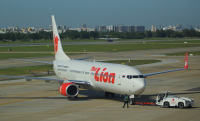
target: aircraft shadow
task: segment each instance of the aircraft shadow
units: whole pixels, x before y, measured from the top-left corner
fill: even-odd
[[[124,99],[124,95],[116,94],[115,93],[115,97],[105,97],[105,95],[103,91],[86,90],[80,90],[79,93],[79,97],[77,98],[68,98],[64,96],[54,97],[56,96],[46,97],[5,97],[1,95],[0,98],[1,99],[62,99],[70,101],[83,101],[97,99],[109,100],[121,102],[125,101],[122,99]],[[138,102],[151,102],[155,103],[157,94],[152,94],[148,95],[141,95],[141,97],[140,98],[136,98],[135,101]],[[180,93],[173,93],[173,95],[178,95],[189,94],[193,94],[200,93],[199,90],[198,92],[194,92]],[[52,91],[52,90],[46,90],[48,91]],[[56,90],[53,90],[53,92],[54,91]]]

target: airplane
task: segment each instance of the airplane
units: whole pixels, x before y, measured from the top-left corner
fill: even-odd
[[[16,76],[0,75],[1,77],[22,78],[29,80],[36,79],[48,81],[57,81],[62,82],[59,88],[60,94],[69,98],[77,98],[79,92],[79,88],[83,88],[91,90],[104,91],[105,93],[105,97],[110,97],[108,96],[114,97],[115,93],[124,95],[128,94],[131,100],[140,96],[146,87],[146,82],[145,78],[149,76],[160,74],[177,71],[188,69],[188,53],[186,52],[184,68],[153,73],[143,74],[137,69],[133,67],[125,65],[119,64],[104,63],[100,62],[95,62],[83,61],[85,58],[77,60],[73,60],[68,57],[63,51],[61,42],[60,37],[58,33],[55,20],[54,15],[51,16],[52,21],[53,33],[54,49],[55,59],[53,62],[37,61],[28,60],[22,59],[15,59],[20,60],[26,61],[43,63],[48,64],[53,64],[53,68],[55,73],[60,79],[45,78],[41,77],[32,77]]]
[[[101,38],[101,39],[105,39],[109,42],[113,42],[114,40],[115,39],[107,38],[111,35],[102,35],[107,37],[105,38]]]

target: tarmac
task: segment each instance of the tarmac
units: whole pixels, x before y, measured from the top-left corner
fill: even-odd
[[[36,121],[51,121],[60,120],[79,121],[77,120],[86,121],[114,120],[119,121],[133,120],[146,121],[152,120],[157,121],[165,120],[200,121],[200,114],[199,116],[200,109],[200,56],[194,56],[189,56],[189,69],[181,71],[151,76],[146,79],[146,88],[141,97],[135,100],[141,102],[155,102],[158,91],[171,91],[174,95],[182,97],[190,97],[194,99],[195,107],[181,109],[173,107],[169,108],[165,108],[161,106],[153,106],[131,105],[127,108],[122,108],[123,104],[123,95],[117,95],[113,98],[105,98],[104,93],[90,90],[85,90],[81,89],[77,99],[69,99],[61,95],[58,90],[60,84],[57,82],[46,83],[41,80],[32,80],[30,83],[22,79],[3,81],[0,82],[0,120],[3,121],[23,120]],[[184,64],[184,56],[165,56],[164,54],[168,53],[192,51],[199,51],[200,47],[190,47],[188,48],[168,49],[131,51],[127,52],[97,53],[92,53],[76,55],[70,55],[70,57],[75,59],[92,56],[88,61],[97,61],[127,59],[135,60],[154,59],[162,60],[162,62],[150,64],[134,66],[144,74],[175,69],[183,68]],[[0,67],[5,66],[13,67],[21,65],[33,65],[36,63],[18,61],[16,60],[7,60],[0,60]],[[50,58],[33,58],[33,60],[50,61],[54,59],[54,57]],[[56,76],[52,76],[49,78],[57,78]]]

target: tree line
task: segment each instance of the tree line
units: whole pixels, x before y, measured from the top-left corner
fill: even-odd
[[[65,33],[61,33],[60,36],[61,39],[90,39],[105,38],[104,34],[105,35],[110,35],[110,38],[114,38],[129,39],[134,39],[153,38],[163,38],[170,37],[174,38],[191,37],[200,37],[200,32],[197,31],[192,29],[191,30],[187,29],[185,29],[181,32],[180,32],[172,30],[157,30],[154,32],[148,30],[144,32],[92,32],[80,31],[82,32],[74,31],[66,31]],[[38,33],[30,33],[26,34],[22,33],[15,33],[11,32],[3,34],[0,34],[0,41],[4,41],[8,40],[15,41],[21,40],[19,41],[31,41],[29,40],[37,41],[42,39],[45,40],[49,40],[53,39],[52,36],[52,32],[48,32],[42,31]]]

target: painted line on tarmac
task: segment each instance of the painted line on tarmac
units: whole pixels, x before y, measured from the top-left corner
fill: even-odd
[[[41,96],[32,98],[20,100],[11,102],[3,103],[0,104],[1,105],[5,105],[15,103],[26,101],[36,99],[43,98],[51,96],[57,95],[59,94],[51,94],[53,95]]]
[[[51,94],[53,95],[40,96],[32,98],[26,99],[15,101],[4,103],[0,104],[1,105],[5,105],[15,103],[26,101],[29,101],[30,100],[43,98],[53,96],[58,95],[60,94]],[[78,97],[86,97],[88,96],[82,95],[78,95]]]
[[[114,109],[110,110],[111,109],[107,110],[101,110],[93,111],[95,110],[89,111],[84,111],[86,110],[82,111],[67,111],[57,112],[59,111],[53,112],[54,111],[48,112],[44,112],[34,113],[20,114],[16,114],[4,115],[0,115],[1,116],[20,116],[27,115],[31,115],[44,114],[42,115],[49,114],[47,115],[52,114],[68,114],[73,113],[73,114],[77,113],[81,113],[96,112],[103,112],[107,111],[114,112],[120,112],[125,110],[129,110],[128,109],[124,108],[122,108],[122,107],[118,105],[116,106],[120,108],[117,108],[115,111]],[[130,111],[135,110],[137,107],[137,110],[143,111],[143,110],[147,111],[146,110],[152,111],[152,107],[155,107],[155,106],[133,106],[135,107],[129,106],[129,109]],[[154,108],[153,110],[155,111],[156,110],[172,110],[168,108]],[[175,108],[174,110],[176,111],[181,110],[183,110],[178,108],[177,109]],[[145,108],[139,108],[141,107],[147,107]],[[160,107],[161,106],[157,106],[156,107]],[[74,104],[73,107],[75,106]],[[68,107],[67,105],[66,107]]]

